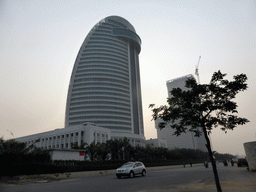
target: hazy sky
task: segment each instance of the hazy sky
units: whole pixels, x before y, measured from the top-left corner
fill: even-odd
[[[153,102],[158,106],[166,103],[167,93],[166,81],[181,76],[194,73],[199,56],[201,56],[199,71],[201,83],[209,83],[212,73],[218,70],[228,74],[228,79],[232,79],[233,75],[244,73],[248,76],[248,90],[239,94],[236,100],[238,104],[239,115],[247,118],[251,121],[247,125],[237,127],[234,131],[230,131],[226,134],[218,129],[214,130],[211,137],[214,150],[221,153],[244,154],[243,142],[256,141],[256,122],[255,118],[256,96],[256,1],[244,0],[203,0],[199,1],[195,0],[128,0],[33,0],[1,0],[0,5],[0,122],[0,135],[7,139],[15,137],[38,133],[64,127],[65,106],[69,82],[73,66],[80,47],[86,36],[95,24],[107,16],[118,15],[128,20],[134,27],[142,42],[142,47],[140,55],[140,64],[143,110],[145,135],[147,139],[156,138],[156,131],[154,123],[151,119],[152,112],[147,106]]]

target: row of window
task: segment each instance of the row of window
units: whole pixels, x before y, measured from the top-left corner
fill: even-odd
[[[125,54],[119,51],[115,50],[115,51],[107,49],[98,49],[100,48],[96,49],[92,49],[88,48],[89,49],[85,49],[84,52],[83,50],[84,54],[89,54],[91,55],[96,53],[101,54],[101,53],[108,54],[121,57],[127,60],[128,56],[127,53]]]
[[[90,41],[96,41],[102,43],[102,44],[107,43],[108,46],[110,42],[111,43],[115,44],[115,45],[120,47],[124,49],[127,49],[127,44],[123,41],[119,40],[115,37],[113,36],[112,38],[106,37],[107,38],[101,37],[95,37],[91,36],[90,39]]]
[[[102,69],[106,68],[107,69],[114,69],[118,71],[123,71],[121,72],[129,73],[128,66],[129,65],[120,65],[119,63],[111,62],[99,61],[101,62],[91,61],[82,61],[84,62],[79,62],[78,70],[90,68],[95,69],[101,68]]]
[[[115,67],[119,70],[121,70],[127,73],[129,73],[129,66],[127,62],[126,63],[112,60],[109,59],[108,61],[102,60],[100,60],[89,58],[89,60],[84,60],[79,62],[79,68],[77,69],[83,69],[88,67],[89,66],[93,68],[102,68],[99,66],[106,66],[106,68],[108,68],[112,69],[113,66],[115,69]],[[92,66],[96,65],[95,66],[95,67]]]
[[[99,82],[95,82],[91,83],[93,82],[80,83],[76,83],[72,86],[75,88],[79,87],[84,88],[82,87],[97,86],[105,86],[113,88],[121,88],[128,91],[130,90],[129,87],[130,86],[122,85],[121,85],[115,82],[108,82],[108,83],[101,81],[97,81]]]
[[[79,62],[78,68],[77,69],[76,74],[84,74],[94,72],[98,73],[99,72],[113,74],[117,74],[120,76],[124,77],[128,77],[129,75],[129,71],[127,67],[128,66],[124,66],[124,63],[120,65],[121,64],[115,63],[105,62],[98,61],[96,62]]]
[[[93,91],[89,92],[85,92],[75,93],[72,94],[72,98],[78,97],[76,98],[81,98],[80,96],[96,95],[100,95],[111,96],[115,96],[125,98],[130,99],[130,96],[126,94],[111,92],[100,92]]]
[[[102,61],[115,62],[121,65],[127,66],[128,64],[128,62],[118,58],[104,57],[98,57],[100,56],[94,57],[88,56],[86,57],[82,57],[81,56],[80,61],[84,60],[82,61],[89,61],[100,62]]]
[[[114,47],[116,46],[105,45],[107,44],[103,45],[90,45],[88,44],[84,47],[86,48],[82,51],[84,52],[98,50],[105,50],[103,51],[107,50],[110,51],[114,53],[121,53],[126,56],[128,55],[128,53],[127,49],[123,50],[125,49],[121,49]]]
[[[103,127],[108,128],[110,127],[105,127],[107,126],[108,126],[108,125],[114,127],[111,125],[119,125],[115,127],[117,128],[115,129],[123,128],[127,127],[127,128],[131,129],[131,123],[127,122],[120,121],[114,120],[116,121],[110,120],[104,120],[106,121],[98,120],[92,120],[94,121],[89,121],[94,123],[98,126],[102,124],[106,125],[106,126]],[[75,124],[68,124],[71,125],[75,125],[82,124],[86,121],[77,121],[73,122]]]
[[[67,138],[71,138],[74,136],[78,137],[79,133],[77,132],[74,133],[64,134],[56,136],[53,136],[42,138],[37,139],[25,142],[28,145],[36,144],[37,142],[37,146],[46,149],[58,149],[71,148],[73,144],[78,144],[78,141],[75,142],[63,142],[64,137],[66,136],[66,140]],[[104,133],[94,132],[94,140],[100,142],[107,142],[105,141],[109,139],[109,137],[107,133]],[[83,137],[84,133],[84,131],[81,131],[81,137]],[[84,142],[82,138],[81,140],[80,140],[82,144]],[[60,143],[56,141],[61,141],[61,143]],[[69,144],[69,143],[70,143],[70,147]]]
[[[109,116],[81,116],[79,117],[70,117],[69,119],[70,121],[75,120],[81,120],[81,119],[85,120],[100,119],[107,119],[118,120],[127,121],[131,121],[131,118],[129,117],[125,117]]]
[[[123,40],[122,40],[118,38],[117,37],[116,35],[112,35],[111,33],[111,35],[102,33],[93,33],[91,37],[90,36],[90,40],[101,40],[105,42],[105,41],[107,42],[111,42],[119,44],[122,46],[124,46],[126,49],[127,45]]]
[[[105,109],[116,110],[130,112],[130,110],[131,109],[122,107],[108,106],[104,106],[100,105],[98,106],[92,106],[76,107],[70,108],[70,111],[75,111],[84,110],[101,109],[99,110]]]
[[[75,75],[75,78],[78,79],[80,77],[94,77],[98,76],[103,77],[112,77],[125,80],[125,81],[129,81],[129,78],[125,77],[122,76],[118,74],[117,75],[115,74],[111,74],[103,73],[97,72],[99,73],[87,73],[83,74]]]
[[[100,46],[104,45],[115,46],[113,47],[118,48],[124,51],[125,53],[127,51],[127,47],[123,48],[125,47],[119,45],[119,44],[107,42],[97,41],[88,41],[88,44],[91,45],[97,45],[95,46],[102,45]]]
[[[122,130],[126,130],[130,131],[131,129],[131,123],[120,122],[106,121],[92,121],[96,124],[100,126],[100,125],[104,125],[105,128],[113,129]],[[73,122],[69,122],[69,126],[75,125],[79,125],[85,122],[83,121],[77,121]],[[118,126],[113,126],[116,125]]]
[[[91,53],[86,53],[82,54],[82,57],[94,57],[92,56],[99,58],[103,56],[106,56],[110,58],[115,58],[120,60],[124,62],[128,62],[128,58],[126,57],[121,56],[120,54],[114,53],[115,54],[109,53],[98,52],[95,52]]]
[[[97,33],[92,33],[90,37],[90,39],[92,38],[98,40],[104,40],[116,42],[121,44],[122,45],[126,45],[126,43],[122,40],[116,37],[117,36],[112,33],[113,34],[99,33],[95,32]],[[111,30],[113,33],[113,28]]]
[[[95,29],[94,32],[105,33],[112,34],[112,31],[101,29]]]
[[[109,78],[80,78],[82,79],[78,79],[74,80],[74,83],[85,82],[93,82],[91,81],[98,82],[96,81],[110,82],[119,83],[121,85],[125,85],[129,86],[129,82],[120,80],[117,80]]]
[[[120,89],[115,88],[103,87],[86,87],[82,88],[74,88],[72,89],[72,93],[76,92],[89,91],[96,91],[94,90],[102,91],[106,91],[117,92],[121,92],[125,94],[129,94],[129,91],[122,89],[118,88]]]
[[[73,133],[63,134],[59,135],[46,137],[38,138],[34,140],[26,141],[25,143],[28,145],[30,145],[38,143],[43,143],[52,142],[61,141],[65,138],[68,139],[66,138],[71,138],[75,137],[77,138],[79,134],[79,132],[77,132]],[[80,133],[82,138],[84,135],[84,131],[81,131]]]
[[[94,56],[99,57],[106,56],[112,58],[117,58],[125,62],[126,63],[128,62],[128,58],[127,56],[123,56],[123,55],[124,54],[115,52],[113,53],[108,53],[108,51],[101,51],[95,50],[92,52],[88,51],[83,54],[82,55],[83,58],[84,56],[87,57],[87,56],[90,57]]]
[[[119,98],[114,97],[98,96],[92,96],[94,97],[87,96],[89,97],[85,97],[73,98],[72,97],[71,102],[73,101],[88,100],[103,100],[110,101],[108,100],[118,101],[122,101],[128,103],[130,102],[130,100]]]
[[[129,113],[123,112],[117,111],[119,112],[113,111],[81,111],[79,112],[75,112],[69,113],[69,115],[70,117],[75,116],[77,116],[87,114],[114,114],[120,116],[120,115],[124,116],[128,116],[132,115],[128,112]]]
[[[129,126],[130,127],[122,126],[104,126],[107,128],[114,130],[115,129],[116,130],[120,130],[131,131],[131,127]],[[116,131],[116,133],[120,133],[120,131]]]
[[[73,107],[76,106],[86,105],[88,106],[96,104],[101,105],[101,104],[105,106],[108,105],[113,105],[121,107],[121,106],[125,107],[130,108],[130,105],[125,103],[117,102],[107,101],[103,100],[105,101],[91,101],[77,102],[73,102],[69,105],[71,106],[70,109],[70,110],[73,109],[81,109],[84,107]]]
[[[103,26],[99,26],[96,28],[101,29],[111,30],[110,31],[113,29],[111,27]]]
[[[108,22],[107,24],[107,21],[104,22],[100,24],[102,25],[98,25],[101,26],[108,26],[112,28],[115,27],[116,27],[118,26]]]
[[[43,149],[70,149],[73,145],[74,144],[78,145],[78,142],[71,142],[69,147],[69,143],[61,144],[46,145],[41,147]],[[83,143],[83,140],[81,140],[81,143]]]

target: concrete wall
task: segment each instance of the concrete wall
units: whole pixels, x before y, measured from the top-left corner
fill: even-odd
[[[158,138],[160,139],[155,139],[145,140],[145,144],[150,146],[153,147],[162,147],[167,148],[167,144],[166,140],[162,139]]]
[[[62,150],[52,149],[51,151],[50,149],[51,160],[78,160],[83,161],[84,159],[84,152],[86,151],[82,150]]]
[[[249,166],[249,170],[252,171],[256,171],[256,141],[252,142],[250,142],[244,143],[244,147],[246,155],[246,158]]]

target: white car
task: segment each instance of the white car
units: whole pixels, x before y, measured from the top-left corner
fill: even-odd
[[[134,175],[142,174],[140,175],[145,176],[146,174],[146,169],[143,163],[141,162],[127,162],[117,169],[116,170],[116,174],[117,178],[121,178],[123,176],[129,176],[130,178],[134,177]]]

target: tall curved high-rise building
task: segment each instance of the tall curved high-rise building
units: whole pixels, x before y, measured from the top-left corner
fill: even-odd
[[[139,55],[141,48],[141,40],[134,28],[128,21],[123,18],[116,16],[110,16],[102,20],[93,27],[85,39],[80,49],[75,62],[72,73],[68,92],[66,108],[65,127],[82,124],[86,122],[90,122],[102,127],[111,129],[112,138],[119,137],[133,137],[139,139],[144,139],[144,133],[141,94],[139,60]]]

